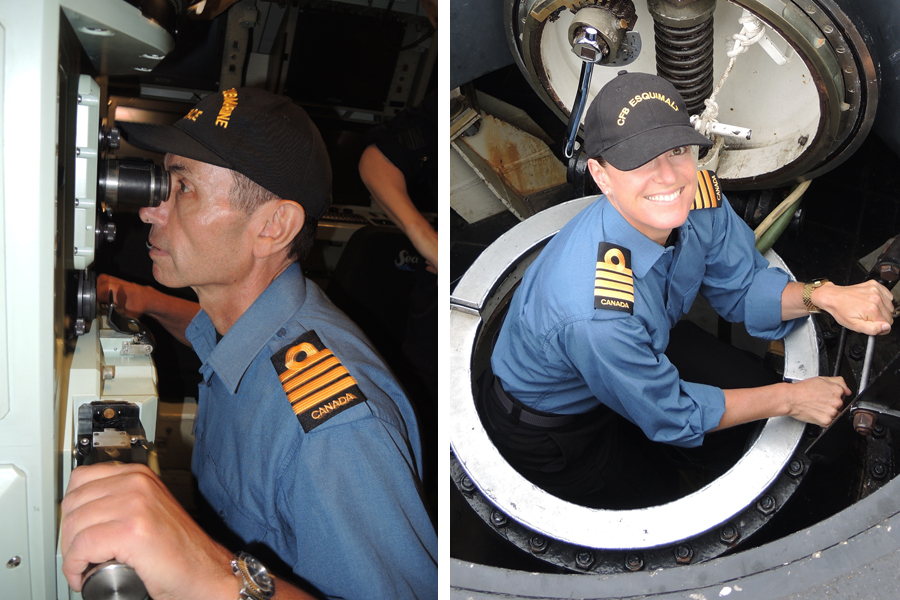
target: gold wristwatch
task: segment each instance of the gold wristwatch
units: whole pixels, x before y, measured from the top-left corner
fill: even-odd
[[[239,596],[239,600],[269,600],[273,597],[275,590],[275,583],[268,571],[255,557],[243,551],[236,554],[231,562],[232,571],[242,582],[243,586]]]
[[[821,311],[812,301],[812,294],[814,290],[830,281],[827,279],[816,279],[804,285],[802,293],[802,300],[809,313],[820,313]]]

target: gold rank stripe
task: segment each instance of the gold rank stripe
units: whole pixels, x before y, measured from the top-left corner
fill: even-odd
[[[692,209],[714,208],[718,208],[721,202],[720,195],[717,184],[713,180],[714,175],[711,172],[704,170],[697,171],[698,185]]]
[[[296,403],[292,402],[293,411],[298,415],[312,408],[345,390],[356,385],[356,381],[349,375],[345,378],[340,380],[316,393],[310,397]]]
[[[623,266],[615,267],[598,260],[597,265],[595,281],[595,296],[600,295],[612,298],[626,300],[630,302],[634,302],[633,291],[634,291],[632,270]]]
[[[307,369],[317,362],[321,361],[333,356],[333,354],[327,347],[326,349],[312,353],[300,363],[296,363],[295,365],[279,375],[279,380],[283,383],[288,379],[299,371]]]
[[[634,296],[633,277],[610,270],[602,263],[598,263],[597,271],[595,281],[595,296],[599,297],[612,298],[630,302],[634,302]],[[632,271],[629,269],[623,270],[630,275]]]
[[[630,279],[633,275],[632,270],[623,266],[612,265],[598,260],[597,264],[598,276],[600,269],[607,273],[619,274],[627,277]]]
[[[601,241],[598,246],[594,286],[594,309],[600,309],[620,311],[633,314],[635,300],[633,272],[629,267],[630,263],[630,250],[610,242]]]
[[[624,275],[616,271],[608,270],[601,270],[601,268],[598,264],[598,268],[596,272],[596,278],[628,284],[633,284],[633,277],[628,275]]]
[[[323,387],[345,376],[350,376],[347,370],[344,366],[340,365],[338,367],[330,370],[291,392],[287,395],[288,399],[292,404],[308,396]]]
[[[283,385],[285,392],[290,392],[302,384],[310,381],[334,367],[340,365],[340,361],[332,355],[324,360],[318,365],[312,367],[307,371],[302,371],[295,377],[284,382]]]
[[[634,289],[632,284],[625,284],[614,282],[597,279],[595,282],[595,290],[616,290],[628,293],[633,295]]]
[[[357,381],[334,353],[325,346],[314,330],[308,330],[289,345],[280,349],[270,359],[282,385],[286,397],[304,432],[309,433],[333,417],[367,400]]]

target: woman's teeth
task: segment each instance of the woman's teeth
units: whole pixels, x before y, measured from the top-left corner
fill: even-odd
[[[681,188],[669,194],[663,195],[659,195],[647,196],[647,199],[658,202],[669,202],[673,201],[678,198],[681,192]]]

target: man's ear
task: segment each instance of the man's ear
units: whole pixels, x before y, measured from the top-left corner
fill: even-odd
[[[594,181],[604,195],[608,189],[608,175],[606,171],[597,160],[590,158],[587,162],[588,169]]]
[[[263,205],[259,208],[263,211],[262,215],[266,220],[256,238],[254,245],[254,256],[261,258],[273,255],[290,246],[296,236],[302,228],[305,221],[305,211],[301,205],[291,200],[278,199]]]

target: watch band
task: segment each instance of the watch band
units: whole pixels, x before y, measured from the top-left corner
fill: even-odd
[[[803,288],[802,297],[803,302],[809,313],[820,313],[821,311],[812,301],[812,294],[814,290],[830,281],[827,279],[819,279],[806,283]]]
[[[235,554],[231,562],[232,571],[242,582],[242,588],[239,594],[239,600],[269,600],[273,597],[275,589],[275,583],[265,567],[253,556],[243,551]]]

